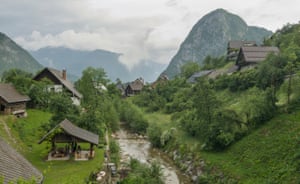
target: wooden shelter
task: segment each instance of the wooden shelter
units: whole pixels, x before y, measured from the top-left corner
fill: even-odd
[[[26,116],[26,101],[27,103],[30,99],[28,96],[20,94],[15,88],[12,84],[6,84],[2,83],[4,84],[0,84],[0,113],[5,114],[13,114],[17,116]]]
[[[43,177],[42,173],[38,170],[20,154],[9,145],[0,137],[0,178],[4,178],[4,184],[11,183],[17,183],[17,180],[20,179],[28,180],[35,179],[36,184],[41,184],[43,181]]]
[[[69,155],[70,154],[74,154],[76,160],[76,157],[80,157],[82,156],[81,151],[83,151],[80,146],[79,143],[90,143],[89,153],[88,155],[84,155],[85,158],[90,158],[94,157],[94,152],[93,147],[99,143],[99,136],[93,133],[78,127],[70,122],[69,120],[65,119],[55,127],[51,130],[37,143],[41,143],[48,138],[50,138],[52,143],[51,156],[56,157],[64,157]],[[56,143],[66,143],[66,146],[63,148],[58,148],[56,147]]]

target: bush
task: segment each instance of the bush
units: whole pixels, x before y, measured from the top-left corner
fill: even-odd
[[[150,125],[147,129],[147,135],[153,147],[157,147],[158,148],[162,146],[161,141],[162,129],[156,124],[150,124]]]
[[[144,116],[142,111],[137,107],[131,103],[126,101],[123,101],[122,105],[121,103],[120,113],[120,117],[121,121],[123,121],[127,123],[129,129],[134,132],[138,133],[142,133],[142,134],[146,133],[146,130],[148,126],[148,122]]]

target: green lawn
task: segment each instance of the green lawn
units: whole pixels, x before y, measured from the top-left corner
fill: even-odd
[[[43,173],[44,177],[44,184],[71,183],[84,183],[84,180],[89,177],[90,173],[95,170],[101,168],[103,163],[104,158],[103,157],[104,153],[102,149],[95,148],[96,153],[94,159],[87,161],[44,161],[50,148],[50,144],[46,142],[41,143],[43,144],[38,144],[38,142],[45,133],[41,126],[49,121],[51,117],[51,113],[44,112],[37,110],[28,110],[28,117],[26,118],[12,120],[7,123],[10,128],[12,133],[17,141],[17,144],[12,145],[20,152],[34,165]],[[3,136],[3,129],[0,125],[0,132]],[[5,140],[9,137],[4,136]],[[5,117],[1,117],[2,120]]]

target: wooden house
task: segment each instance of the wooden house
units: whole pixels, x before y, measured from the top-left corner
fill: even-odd
[[[277,54],[279,53],[279,49],[276,47],[266,47],[260,46],[258,47],[241,47],[239,52],[238,57],[236,61],[236,65],[241,69],[244,67],[252,67],[264,60],[265,60],[268,55],[268,54],[273,53]]]
[[[134,81],[129,83],[126,88],[125,91],[125,95],[128,96],[133,96],[140,93],[142,90],[144,86],[144,80],[141,78],[139,78]]]
[[[99,143],[99,136],[93,133],[78,127],[69,121],[70,120],[65,119],[55,127],[46,134],[38,143],[40,144],[44,141],[49,137],[50,138],[52,143],[52,147],[51,151],[48,156],[48,160],[60,160],[64,160],[63,158],[70,159],[69,154],[74,154],[75,158],[75,160],[86,160],[89,158],[93,158],[95,153],[94,152],[93,147]],[[91,144],[89,150],[82,150],[79,144],[82,143],[87,143]],[[55,145],[58,143],[66,143],[64,147],[59,147]]]
[[[233,41],[229,41],[227,47],[227,60],[230,61],[236,61],[236,60],[238,56],[239,51],[241,47],[247,47],[252,46],[250,47],[257,46],[255,41],[249,41],[235,40],[231,40]]]
[[[6,84],[2,83],[4,84],[0,84],[0,113],[3,114],[10,115],[8,114],[13,114],[19,117],[21,116],[25,116],[27,115],[26,110],[26,101],[27,103],[30,99],[28,96],[20,94],[15,88],[12,84]]]
[[[20,154],[9,145],[0,137],[0,178],[3,178],[3,182],[4,184],[13,183],[17,183],[18,179],[28,180],[35,179],[36,184],[41,184],[43,181],[43,177],[42,173],[38,170]]]
[[[45,68],[40,72],[32,79],[39,81],[40,81],[45,78],[50,79],[48,80],[52,81],[53,85],[49,86],[48,90],[50,90],[56,92],[61,92],[64,90],[68,92],[69,93],[74,105],[80,105],[80,100],[82,97],[82,95],[76,90],[74,86],[71,82],[67,80],[67,75],[66,70],[64,70],[60,71],[55,69],[50,68],[46,67],[48,68]]]

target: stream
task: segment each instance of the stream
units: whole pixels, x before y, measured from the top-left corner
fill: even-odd
[[[148,163],[152,160],[156,160],[160,163],[163,170],[163,174],[165,183],[168,184],[189,184],[191,183],[187,176],[183,175],[180,171],[174,164],[172,160],[164,153],[159,150],[151,148],[151,144],[148,140],[129,133],[126,130],[122,129],[116,133],[116,137],[121,149],[121,153],[122,161],[128,160],[131,158],[129,157],[134,158],[138,160],[143,163]]]

